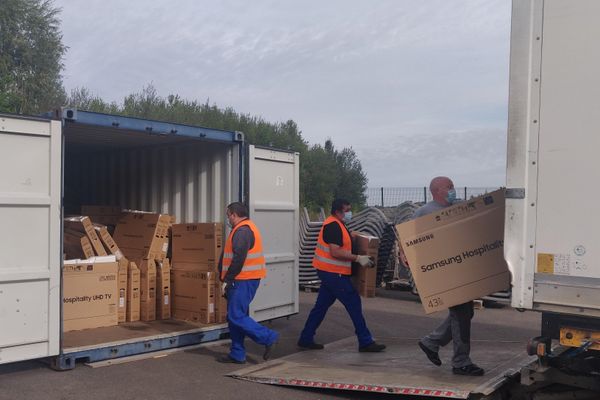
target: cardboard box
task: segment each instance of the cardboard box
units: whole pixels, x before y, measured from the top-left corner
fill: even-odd
[[[109,226],[110,228],[114,228],[117,224],[120,218],[121,214],[121,207],[115,206],[106,206],[102,205],[98,206],[92,205],[85,205],[81,207],[81,215],[87,216],[91,219],[93,223],[96,223]]]
[[[375,263],[375,267],[371,268],[363,267],[356,263],[353,263],[352,268],[352,279],[355,287],[362,297],[375,297],[376,289],[377,268],[379,245],[380,243],[379,238],[361,233],[353,233],[353,247],[356,254],[363,255],[367,255],[371,257]]]
[[[504,226],[504,190],[500,190],[463,202],[397,226],[398,234],[426,313],[438,311],[482,297],[509,288],[510,276],[503,254]]]
[[[174,265],[181,263],[191,263],[213,265],[217,264],[223,248],[223,225],[220,223],[197,223],[193,224],[176,224],[172,226],[172,260]]]
[[[96,256],[90,241],[85,233],[81,233],[71,229],[65,229],[63,235],[63,250],[67,259],[86,259]]]
[[[215,323],[227,323],[227,300],[223,297],[222,284],[218,279],[215,282]]]
[[[170,275],[171,271],[169,259],[165,258],[162,262],[156,260],[157,274],[156,319],[159,320],[167,319],[171,318],[171,292]]]
[[[154,260],[143,259],[141,262],[139,267],[140,271],[140,321],[154,321],[156,318],[156,266]]]
[[[65,263],[63,270],[63,331],[69,331],[118,325],[118,264],[114,262],[84,263],[74,262],[76,263]]]
[[[116,256],[117,260],[123,259],[123,254],[115,241],[108,231],[107,226],[94,223],[93,225],[102,243],[108,252],[109,253]]]
[[[129,262],[128,271],[127,293],[126,312],[126,322],[133,322],[140,320],[141,297],[140,294],[140,271],[135,262]]]
[[[192,263],[178,262],[172,262],[171,267],[172,270],[192,271],[217,272],[217,264]]]
[[[118,308],[118,323],[126,322],[127,308],[127,297],[128,277],[129,261],[125,258],[121,258],[118,262],[119,267],[118,272],[118,289],[119,293]]]
[[[172,314],[175,319],[187,320],[207,324],[215,323],[215,272],[176,270],[171,270],[172,300]]]
[[[170,225],[171,216],[162,214],[149,213],[137,211],[125,211],[118,223],[113,236],[114,240],[118,245],[123,255],[131,260],[153,259],[162,260],[166,257],[168,249],[168,233]]]
[[[101,256],[106,256],[107,254],[97,234],[89,217],[85,216],[76,216],[72,217],[64,218],[64,228],[80,232],[86,234],[91,243],[96,255]]]

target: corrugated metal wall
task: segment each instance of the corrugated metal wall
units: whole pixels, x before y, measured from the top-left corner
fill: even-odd
[[[100,152],[88,152],[84,149],[70,150],[67,141],[65,163],[65,209],[67,213],[77,213],[77,208],[83,204],[100,205],[116,205],[124,208],[166,213],[176,216],[177,222],[212,222],[224,220],[224,209],[227,204],[239,200],[239,158],[237,145],[203,142],[190,142],[183,144]]]

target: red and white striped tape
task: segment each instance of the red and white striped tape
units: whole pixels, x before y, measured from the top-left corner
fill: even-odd
[[[392,387],[390,388],[382,386],[339,383],[332,383],[316,381],[289,379],[279,379],[277,383],[281,385],[297,386],[317,388],[330,389],[351,390],[371,392],[400,394],[411,395],[418,395],[434,397],[457,398],[465,398],[464,394],[451,391],[413,388],[404,388]]]

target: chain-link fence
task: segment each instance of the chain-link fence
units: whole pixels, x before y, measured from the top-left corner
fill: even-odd
[[[408,201],[416,203],[421,202],[427,202],[432,200],[428,187],[372,187],[367,189],[367,206],[394,207]],[[456,187],[457,198],[462,199],[467,199],[496,190],[499,187]]]

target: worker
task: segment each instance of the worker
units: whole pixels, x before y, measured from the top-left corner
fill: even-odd
[[[420,348],[434,365],[441,366],[442,362],[439,356],[439,348],[446,345],[452,340],[454,353],[452,359],[452,370],[455,375],[480,376],[484,375],[484,370],[472,362],[470,358],[470,346],[471,320],[474,315],[474,309],[473,300],[466,303],[450,307],[448,317],[433,331],[418,342]],[[448,207],[457,202],[455,189],[452,180],[447,177],[440,176],[433,179],[430,184],[430,189],[433,199],[415,211],[414,218],[420,217]],[[408,265],[405,255],[401,251],[400,256],[403,262]]]
[[[324,222],[319,234],[313,264],[316,269],[321,283],[316,302],[306,322],[297,344],[300,348],[310,350],[321,350],[325,346],[314,341],[314,337],[330,306],[337,300],[344,305],[353,323],[358,340],[358,351],[363,352],[380,352],[385,349],[385,345],[376,343],[368,329],[362,313],[361,299],[350,279],[352,261],[356,262],[365,267],[374,267],[373,262],[369,256],[352,254],[352,244],[351,235],[345,224],[351,220],[351,205],[347,200],[337,199],[332,202],[331,214]]]
[[[263,360],[267,360],[271,354],[273,345],[277,342],[279,337],[278,333],[258,323],[249,316],[249,307],[255,295],[261,280],[266,277],[266,266],[261,235],[257,227],[248,217],[248,209],[243,203],[235,202],[226,207],[227,222],[232,229],[227,239],[218,266],[222,283],[224,296],[227,300],[227,318],[231,341],[230,354],[217,358],[218,362],[242,364],[246,363],[246,353],[243,340],[247,336],[257,343],[264,346]]]

